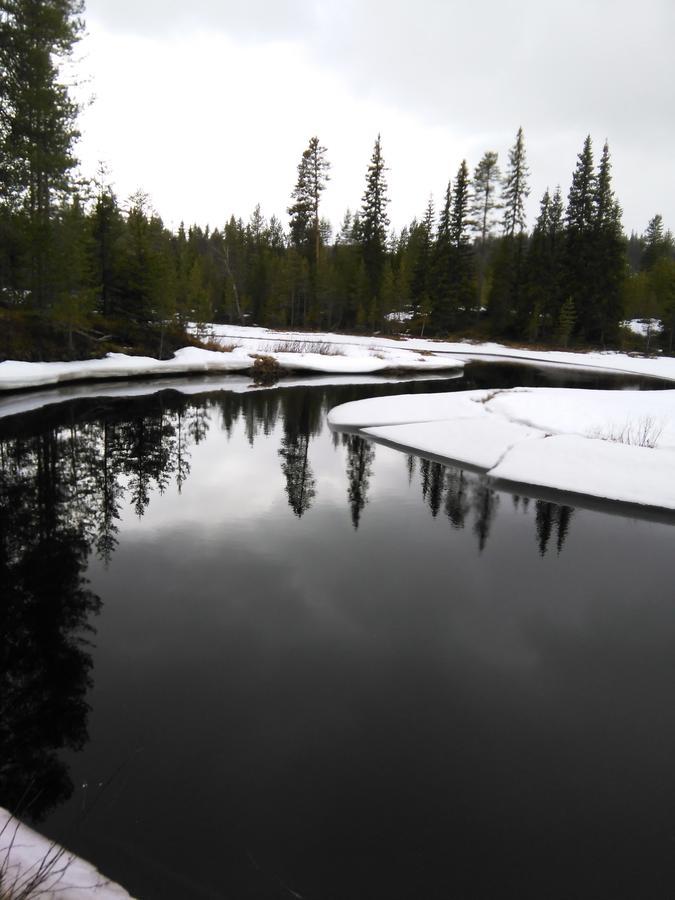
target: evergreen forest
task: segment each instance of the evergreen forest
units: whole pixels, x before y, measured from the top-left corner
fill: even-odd
[[[186,323],[222,322],[308,330],[360,331],[501,340],[558,347],[608,347],[673,353],[675,325],[675,240],[658,213],[640,234],[624,234],[608,144],[595,148],[590,135],[584,140],[571,174],[561,173],[566,187],[552,186],[541,199],[535,222],[527,223],[525,209],[530,190],[525,135],[519,128],[505,161],[488,149],[479,160],[454,162],[438,205],[420,200],[420,215],[397,233],[390,228],[386,156],[379,134],[369,160],[364,160],[363,196],[353,198],[339,226],[322,217],[322,198],[335,163],[317,136],[310,138],[289,181],[287,218],[267,217],[258,204],[246,221],[224,213],[222,227],[181,224],[176,232],[167,228],[142,190],[125,199],[118,198],[102,168],[93,178],[84,178],[77,164],[78,109],[63,73],[84,28],[82,0],[0,0],[0,359],[58,359],[95,357],[113,349],[165,357],[189,341]],[[645,342],[620,324],[629,318],[660,319],[664,329]]]

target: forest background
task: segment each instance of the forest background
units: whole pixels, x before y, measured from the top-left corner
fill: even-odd
[[[519,128],[506,161],[489,149],[478,160],[452,167],[440,209],[421,198],[420,215],[396,233],[389,226],[387,168],[379,134],[366,170],[363,193],[336,228],[322,216],[322,196],[330,180],[332,159],[318,137],[311,137],[289,182],[288,221],[267,217],[257,205],[247,222],[232,216],[214,230],[195,224],[168,230],[142,190],[120,202],[102,169],[90,180],[79,173],[76,156],[78,109],[63,73],[85,26],[81,0],[0,0],[0,359],[87,359],[114,350],[164,357],[194,339],[186,331],[187,323],[225,322],[311,330],[407,333],[580,348],[592,346],[673,353],[675,326],[675,240],[657,213],[641,234],[623,232],[620,206],[613,189],[609,146],[597,153],[589,136],[584,140],[566,193],[559,187],[544,192],[535,223],[528,230],[525,213],[529,179],[524,131]],[[649,329],[646,341],[621,324],[630,317],[662,321],[662,331]]]

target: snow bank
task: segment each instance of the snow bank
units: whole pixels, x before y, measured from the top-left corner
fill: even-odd
[[[675,390],[655,391],[602,391],[543,388],[510,390],[377,398],[345,404],[330,411],[329,424],[336,429],[359,428],[368,436],[426,455],[462,463],[485,471],[495,478],[618,501],[675,510]]]
[[[177,351],[172,359],[163,361],[148,357],[136,357],[112,352],[102,359],[84,361],[39,363],[18,361],[7,361],[0,363],[0,390],[14,390],[83,380],[124,378],[144,376],[166,376],[179,374],[244,372],[252,370],[257,352],[275,357],[283,371],[303,371],[330,374],[364,374],[392,371],[421,372],[419,373],[459,370],[465,365],[462,361],[431,357],[408,350],[404,351],[371,353],[361,348],[360,354],[333,355],[310,352],[277,352],[264,349],[236,347],[228,352],[213,351],[194,347],[188,347]]]
[[[0,391],[41,386],[79,380],[121,378],[141,376],[152,376],[207,372],[234,372],[249,369],[253,361],[247,352],[241,351],[227,353],[206,350],[194,347],[188,347],[177,351],[172,359],[163,361],[148,357],[136,357],[118,353],[110,353],[105,358],[85,361],[40,363],[17,361],[7,361],[0,363]]]
[[[391,354],[393,358],[407,351],[420,352],[468,361],[473,360],[500,360],[571,369],[594,370],[661,378],[675,382],[675,358],[646,358],[610,351],[575,352],[571,351],[544,351],[508,347],[495,343],[455,342],[409,337],[395,339],[381,336],[359,336],[293,331],[275,331],[255,326],[209,325],[205,330],[216,339],[226,343],[239,343],[253,351],[257,348],[273,345],[280,350],[283,343],[316,342],[332,345],[346,355],[363,355],[364,346],[370,352]]]
[[[130,900],[130,895],[121,887],[105,878],[92,865],[63,849],[15,819],[5,810],[0,807],[0,872],[2,876],[2,889],[11,895],[12,890],[18,893],[39,879],[30,895],[50,900],[79,900],[90,897],[100,900]]]
[[[490,472],[495,478],[630,503],[675,509],[675,450],[657,450],[570,435],[560,435],[533,442],[518,442]]]

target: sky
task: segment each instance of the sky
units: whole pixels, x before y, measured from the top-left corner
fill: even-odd
[[[85,37],[76,48],[77,95],[83,103],[79,156],[85,174],[93,175],[102,161],[121,201],[141,188],[170,228],[182,222],[219,227],[233,214],[246,220],[258,202],[267,217],[275,213],[285,224],[300,157],[312,135],[320,138],[332,167],[321,210],[337,230],[347,208],[359,209],[374,140],[380,132],[389,186],[391,223],[397,230],[424,211],[431,194],[438,207],[463,158],[472,172],[485,150],[497,150],[503,172],[519,126],[523,128],[530,171],[529,226],[533,223],[544,190],[559,185],[566,197],[577,156],[588,133],[598,160],[605,140],[609,140],[616,194],[624,211],[624,229],[641,232],[656,212],[675,230],[672,149],[675,145],[675,55],[670,48],[675,30],[674,0],[555,0],[484,0],[479,4],[441,0],[193,0],[87,0]]]

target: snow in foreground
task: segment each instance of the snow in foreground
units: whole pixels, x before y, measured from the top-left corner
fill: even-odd
[[[400,349],[395,346],[389,350],[361,348],[358,354],[332,354],[317,352],[291,352],[252,347],[236,347],[228,352],[224,352],[188,347],[177,351],[172,359],[163,361],[148,357],[136,357],[112,352],[102,359],[68,362],[37,362],[7,361],[0,363],[0,390],[28,388],[83,380],[123,378],[144,376],[148,377],[200,373],[225,373],[251,371],[255,362],[255,354],[259,353],[274,357],[283,371],[302,371],[337,375],[368,374],[391,371],[403,371],[421,373],[461,369],[464,363],[459,360],[431,357],[410,349]]]
[[[361,429],[366,435],[417,452],[485,470],[494,478],[623,502],[675,510],[675,390],[653,391],[605,391],[549,388],[520,389],[398,396],[357,401],[336,407],[329,413],[329,422],[334,429]]]
[[[38,897],[48,900],[80,900],[91,897],[97,900],[130,900],[130,895],[121,887],[103,877],[93,866],[59,847],[15,819],[5,810],[0,808],[0,887],[11,897],[14,893],[21,896]]]

